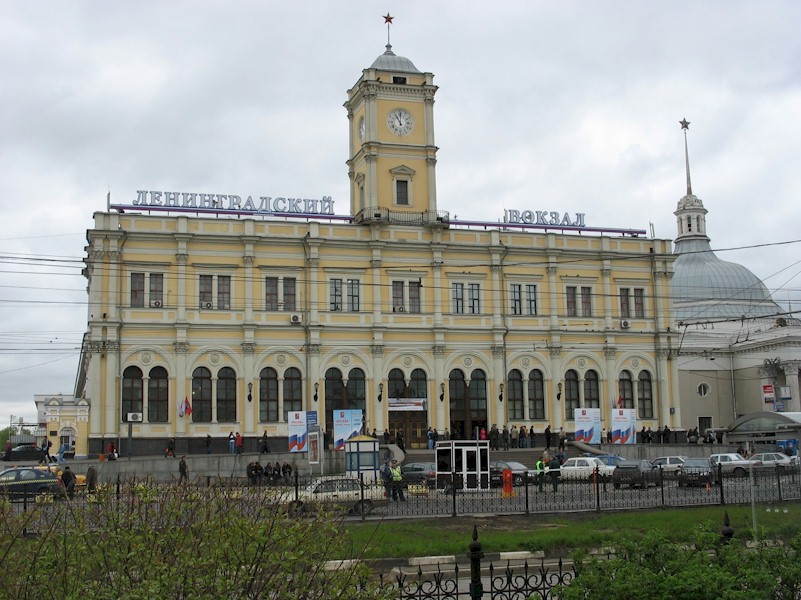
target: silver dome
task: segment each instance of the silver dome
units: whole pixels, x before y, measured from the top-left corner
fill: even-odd
[[[375,60],[370,68],[387,71],[413,73],[421,73],[409,59],[395,55],[392,51],[390,43],[386,45],[386,51]]]

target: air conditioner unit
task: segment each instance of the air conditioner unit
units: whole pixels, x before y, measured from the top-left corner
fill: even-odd
[[[131,413],[127,413],[127,421],[130,422],[142,422],[143,420],[143,413],[137,412],[133,412]]]
[[[293,324],[301,324],[302,322],[302,315],[298,314],[292,314],[290,317],[290,323]]]
[[[405,308],[403,306],[399,306],[398,308],[397,306],[397,312],[401,312],[401,313],[405,312]]]
[[[626,319],[622,319],[624,320],[621,320],[620,325],[622,329],[628,329],[630,326],[630,321]]]
[[[161,308],[162,306],[162,301],[158,300],[155,300],[151,302],[151,307],[157,308]]]
[[[206,302],[202,304],[202,307],[205,309],[211,309],[213,306],[214,305],[210,302]]]

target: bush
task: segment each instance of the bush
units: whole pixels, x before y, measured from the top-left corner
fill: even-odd
[[[384,598],[391,590],[383,592],[371,581],[367,567],[357,562],[341,569],[326,570],[328,557],[354,556],[354,550],[346,548],[340,522],[321,514],[316,518],[292,519],[282,507],[256,492],[232,498],[226,489],[209,488],[201,491],[187,487],[159,488],[156,500],[151,500],[151,490],[126,488],[119,498],[112,494],[96,494],[91,501],[67,501],[36,507],[27,513],[0,512],[0,557],[4,566],[0,576],[0,596],[17,598],[110,599],[194,598],[198,599],[243,598]],[[34,537],[22,535],[24,531],[37,533]]]

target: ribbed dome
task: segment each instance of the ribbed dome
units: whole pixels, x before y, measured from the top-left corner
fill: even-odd
[[[388,71],[414,73],[421,73],[409,59],[395,55],[392,51],[390,44],[386,44],[386,51],[375,60],[370,68]]]
[[[771,298],[767,289],[760,279],[744,266],[719,259],[711,249],[708,241],[696,239],[678,241],[674,252],[679,255],[674,265],[673,287],[675,318],[679,321],[703,320],[716,318],[763,317],[776,316],[782,310]]]

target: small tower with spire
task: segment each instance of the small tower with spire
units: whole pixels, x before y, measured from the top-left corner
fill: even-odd
[[[687,186],[686,195],[679,200],[677,208],[674,214],[677,218],[677,231],[676,244],[687,239],[710,241],[706,234],[706,215],[708,211],[703,207],[703,202],[692,193],[687,137],[690,122],[684,118],[679,122],[684,133],[686,177]]]

